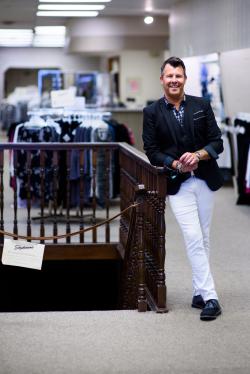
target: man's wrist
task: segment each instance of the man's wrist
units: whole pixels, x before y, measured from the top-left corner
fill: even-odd
[[[195,152],[194,152],[197,158],[197,162],[199,162],[200,161],[202,157],[201,152],[197,151]]]

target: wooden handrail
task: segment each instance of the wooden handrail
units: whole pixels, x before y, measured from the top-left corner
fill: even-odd
[[[86,149],[101,148],[118,149],[119,147],[119,143],[111,142],[84,142],[60,143],[56,142],[50,143],[34,143],[18,142],[16,143],[0,143],[0,150],[35,150],[35,149],[52,151],[55,150],[61,150],[82,149],[83,147]]]
[[[163,167],[157,167],[152,165],[149,161],[145,154],[139,150],[128,144],[123,142],[120,142],[119,145],[120,150],[122,150],[124,154],[134,157],[136,161],[152,172],[154,174],[161,174],[165,172]]]

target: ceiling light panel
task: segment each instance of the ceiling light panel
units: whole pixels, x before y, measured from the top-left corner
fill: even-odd
[[[40,3],[108,3],[112,1],[113,0],[40,0]]]
[[[39,5],[38,6],[38,10],[50,10],[55,11],[53,10],[66,11],[84,11],[99,10],[103,10],[105,7],[105,5],[98,4],[92,5],[87,4],[83,5],[69,4],[41,4]]]
[[[36,27],[35,28],[35,34],[38,35],[51,35],[55,36],[60,35],[64,36],[66,33],[66,27],[64,26],[38,26]]]
[[[35,33],[32,45],[34,46],[32,47],[64,47],[65,45],[65,41],[66,27],[64,26],[38,26],[36,27],[35,28]]]
[[[33,31],[30,29],[0,29],[0,46],[9,47],[26,47],[31,45],[33,36]]]
[[[32,42],[32,38],[31,40],[12,40],[14,39],[6,40],[1,40],[0,38],[0,47],[30,47]]]
[[[0,37],[19,37],[28,36],[32,35],[32,30],[30,29],[0,29]]]
[[[38,16],[49,17],[90,17],[95,17],[99,14],[98,11],[38,11],[36,15]]]
[[[63,36],[56,36],[56,37],[53,35],[35,35],[33,41],[32,45],[35,47],[64,47],[65,43],[65,37]]]

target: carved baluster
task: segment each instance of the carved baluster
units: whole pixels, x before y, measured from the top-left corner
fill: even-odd
[[[145,288],[145,255],[144,251],[143,232],[143,209],[142,205],[144,202],[144,198],[142,194],[145,192],[144,187],[139,185],[138,188],[138,196],[135,201],[142,204],[136,207],[137,214],[137,219],[136,228],[137,226],[136,234],[136,238],[138,254],[137,260],[138,262],[138,282],[139,280],[138,287],[138,312],[145,312],[147,309],[147,304]]]
[[[153,227],[152,236],[152,245],[154,257],[157,261],[158,263],[159,255],[158,247],[159,235],[159,231],[158,212],[158,200],[157,196],[154,195],[153,197],[152,216],[152,223]]]
[[[111,163],[111,151],[107,149],[105,151],[105,201],[106,215],[106,219],[110,218],[109,217],[109,212],[110,194],[110,177],[111,167],[110,169]],[[105,241],[106,243],[110,243],[110,225],[111,224],[107,223],[105,229]]]
[[[84,169],[84,150],[80,150],[80,190],[80,221],[79,226],[80,224],[80,230],[84,229],[83,208],[84,209]],[[80,243],[84,243],[84,232],[80,233]]]
[[[57,218],[57,207],[58,187],[58,151],[53,151],[53,214],[53,236],[57,236],[58,235]],[[58,242],[57,239],[53,239],[53,243],[57,243]]]
[[[94,148],[92,152],[92,178],[93,196],[92,204],[93,218],[93,224],[97,223],[96,222],[96,175],[97,157],[97,150]],[[97,241],[97,231],[98,230],[94,229],[92,231],[92,239],[93,243],[96,243]]]
[[[40,212],[41,216],[40,223],[40,236],[43,237],[45,236],[44,214],[45,202],[45,152],[44,150],[40,150]],[[44,241],[42,238],[39,242],[44,243]]]
[[[0,226],[1,230],[4,230],[4,186],[3,182],[4,164],[4,150],[1,150],[0,153]],[[4,241],[4,234],[0,234],[0,243],[3,243]]]
[[[13,179],[14,187],[13,191],[14,205],[13,203],[14,211],[13,230],[13,232],[14,234],[18,234],[18,230],[17,213],[17,208],[18,204],[17,199],[18,201],[17,192],[17,185],[18,181],[17,174],[17,162],[18,152],[21,152],[19,151],[14,151],[13,149],[13,163],[14,175]],[[17,240],[17,238],[14,239]]]
[[[31,218],[30,214],[31,208],[31,172],[32,174],[31,165],[31,151],[28,150],[27,153],[27,236],[30,237],[31,237],[32,233],[31,232]],[[27,241],[31,241],[29,238]]]
[[[71,231],[70,220],[70,172],[71,156],[71,152],[67,150],[66,153],[66,166],[67,170],[66,175],[66,232],[68,235]],[[69,236],[67,237],[66,238],[66,243],[70,243],[71,241],[71,237]]]
[[[164,270],[165,259],[165,215],[164,217],[165,211],[165,198],[160,197],[158,200],[159,228],[158,227],[159,233],[159,265],[158,272],[157,293],[157,297],[158,307],[163,309],[166,308],[166,295],[165,274],[165,268]]]
[[[134,240],[135,242],[136,219],[136,209],[132,208],[130,221],[129,222],[128,232],[127,239],[126,243],[123,243],[125,250],[123,266],[123,283],[122,285],[123,301],[122,305],[124,309],[129,309],[127,308],[132,307],[130,299],[134,283],[133,280],[133,276],[135,277],[133,273],[132,258],[133,260],[133,253],[135,245]],[[124,221],[121,221],[121,226],[122,226]],[[133,301],[135,305],[135,301],[133,300]],[[137,285],[134,286],[137,287]]]

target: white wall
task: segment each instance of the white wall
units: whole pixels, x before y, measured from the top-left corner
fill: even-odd
[[[225,105],[225,109],[226,115],[232,118],[239,112],[246,112],[250,113],[250,47],[249,49],[245,49],[221,53],[220,59],[221,69],[222,86]]]
[[[169,22],[170,24],[170,50],[172,55],[178,55],[183,57],[204,55],[204,54],[247,48],[250,46],[250,0],[189,0],[177,3],[171,10]]]
[[[5,71],[10,68],[60,68],[64,71],[70,72],[81,71],[95,71],[99,70],[100,64],[100,59],[97,57],[88,57],[80,55],[67,55],[62,48],[0,48],[0,102],[3,97],[4,77]]]
[[[120,53],[120,78],[121,100],[126,103],[126,97],[135,97],[138,104],[141,105],[145,105],[147,100],[153,100],[157,99],[162,95],[162,91],[160,83],[160,68],[164,60],[164,52],[154,55],[153,55],[148,51],[124,51]],[[139,92],[133,94],[128,88],[128,80],[132,79],[136,79],[140,86]]]
[[[233,119],[238,112],[245,112],[250,113],[250,48],[232,51],[222,52],[219,56],[220,73],[221,77],[222,91],[224,103],[225,115]],[[200,67],[200,63],[202,60],[202,56],[192,57],[183,59],[186,66],[188,79],[187,80],[185,93],[194,95],[201,96],[201,91],[199,79],[200,79],[199,71]]]
[[[200,73],[199,75],[200,67],[200,60],[196,57],[192,57],[188,58],[184,58],[183,60],[186,67],[187,80],[186,82],[185,89],[185,93],[191,95],[197,96],[201,96]]]

